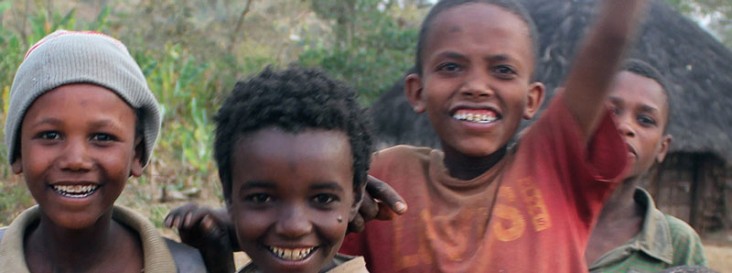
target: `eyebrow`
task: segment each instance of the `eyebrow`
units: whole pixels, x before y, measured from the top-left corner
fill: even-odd
[[[244,190],[248,190],[258,188],[273,189],[277,187],[271,182],[261,181],[257,180],[253,180],[251,181],[246,181],[239,189],[240,191]]]
[[[661,111],[656,107],[655,107],[648,105],[644,104],[642,105],[641,106],[641,110],[644,112],[650,112],[654,113],[659,112]]]
[[[613,96],[609,96],[608,99],[611,102],[615,104],[618,104],[623,105],[624,103],[625,102],[621,99],[617,97]]]
[[[106,127],[111,127],[120,128],[119,123],[114,121],[110,119],[105,119],[103,120],[93,121],[90,125],[91,128],[96,129]],[[31,124],[32,126],[49,125],[57,125],[55,126],[61,125],[64,123],[61,119],[53,117],[46,117],[37,122]]]
[[[496,55],[492,55],[485,57],[484,56],[484,60],[488,62],[504,62],[514,60],[509,55],[505,54],[494,54]],[[456,59],[466,59],[468,58],[464,55],[460,53],[452,51],[446,51],[438,54],[437,57]]]
[[[510,55],[502,54],[496,54],[498,55],[493,55],[483,58],[490,63],[501,62],[511,61],[514,59],[509,56]]]
[[[660,108],[656,107],[646,104],[641,104],[640,109],[641,111],[646,112],[651,112],[656,113],[660,112]],[[621,99],[618,97],[611,96],[608,98],[613,104],[617,104],[623,106],[625,105],[625,101]]]
[[[344,192],[344,189],[338,183],[334,182],[319,182],[312,185],[310,187],[311,190],[328,190],[340,192]]]
[[[38,126],[45,125],[54,125],[56,126],[62,124],[62,122],[60,119],[51,117],[46,117],[48,118],[42,118],[40,121],[29,124],[31,125],[31,128]]]
[[[468,58],[464,55],[453,51],[445,51],[445,52],[438,53],[436,57],[439,58],[462,59],[461,60],[467,59]]]

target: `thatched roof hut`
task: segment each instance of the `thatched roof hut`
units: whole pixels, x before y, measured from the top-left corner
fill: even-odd
[[[699,228],[708,228],[702,215],[708,212],[693,212],[698,206],[703,210],[712,205],[716,211],[727,205],[726,211],[732,211],[732,205],[726,203],[724,196],[719,196],[715,202],[723,204],[705,205],[698,200],[710,199],[705,192],[719,195],[732,186],[732,102],[732,52],[702,28],[659,0],[654,0],[647,20],[643,25],[632,55],[653,65],[669,79],[672,110],[669,131],[674,137],[670,151],[681,158],[671,158],[672,166],[665,169],[689,168],[690,174],[658,174],[655,178],[664,177],[677,181],[673,186],[683,188],[692,199],[675,213]],[[534,18],[540,35],[540,52],[537,78],[547,86],[548,100],[553,96],[553,91],[564,79],[582,36],[591,22],[598,0],[521,0]],[[372,106],[378,136],[383,146],[404,143],[438,147],[438,141],[425,116],[417,116],[411,109],[403,93],[403,84],[400,80]],[[660,181],[652,187],[658,195],[678,196],[684,193],[663,191],[665,186]],[[712,170],[715,182],[703,182],[700,178],[711,171],[704,165],[723,170]],[[732,219],[717,215],[719,224],[713,226],[732,226]],[[658,200],[662,204],[679,204],[678,197],[669,197],[668,201]]]

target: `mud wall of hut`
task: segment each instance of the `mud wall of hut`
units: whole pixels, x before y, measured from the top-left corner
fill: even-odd
[[[732,200],[732,167],[716,156],[704,153],[673,153],[668,156],[664,162],[649,178],[648,189],[653,196],[659,209],[687,222],[701,234],[722,229],[732,228],[732,219],[729,214],[732,210],[732,204],[727,200]]]

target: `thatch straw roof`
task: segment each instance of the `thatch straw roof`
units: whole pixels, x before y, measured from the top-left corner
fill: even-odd
[[[648,18],[642,27],[638,41],[634,48],[633,57],[646,61],[658,68],[667,78],[670,84],[672,111],[669,131],[674,137],[672,151],[712,153],[732,164],[732,51],[694,23],[660,1],[656,0],[652,4]],[[597,0],[521,0],[532,15],[537,25],[541,40],[540,61],[537,72],[539,80],[546,84],[549,100],[553,95],[553,89],[564,79],[580,39],[586,29],[591,23]],[[437,147],[438,142],[424,115],[420,116],[414,114],[403,95],[402,84],[400,80],[372,106],[379,140],[386,145],[405,143]]]

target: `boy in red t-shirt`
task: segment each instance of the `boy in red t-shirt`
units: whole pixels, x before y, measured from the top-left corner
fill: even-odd
[[[538,110],[544,96],[544,86],[532,79],[537,52],[537,38],[531,19],[519,5],[512,1],[455,1],[445,0],[436,4],[423,22],[417,47],[416,73],[406,76],[406,95],[416,112],[425,112],[441,140],[442,150],[404,146],[390,148],[374,154],[370,174],[391,184],[411,207],[407,213],[389,222],[374,221],[367,223],[364,233],[348,235],[341,249],[342,253],[365,256],[370,272],[586,272],[584,252],[591,229],[602,206],[625,169],[627,150],[604,104],[615,72],[647,2],[640,0],[606,0],[594,28],[579,53],[565,85],[565,91],[558,95],[540,119],[523,135],[519,145],[510,149],[507,144],[513,138],[522,119],[530,119]]]

